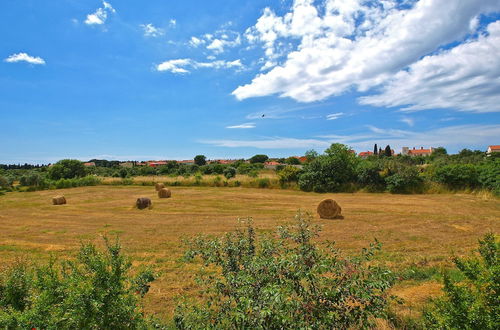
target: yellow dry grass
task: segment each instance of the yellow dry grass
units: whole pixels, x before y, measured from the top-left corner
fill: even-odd
[[[340,248],[352,252],[366,246],[375,238],[383,243],[383,251],[379,258],[395,268],[424,261],[429,265],[448,263],[451,253],[464,254],[477,247],[477,239],[489,231],[500,232],[500,204],[498,199],[486,199],[479,196],[461,194],[417,195],[400,195],[359,193],[351,194],[317,194],[290,190],[198,187],[170,187],[173,198],[159,199],[153,186],[97,186],[51,191],[27,192],[23,193],[15,192],[0,196],[0,265],[7,265],[16,258],[25,258],[32,261],[46,260],[51,254],[63,256],[76,252],[82,239],[98,241],[99,234],[119,235],[125,252],[132,257],[135,264],[154,264],[163,275],[153,285],[146,299],[146,309],[151,312],[171,316],[178,294],[192,294],[195,288],[194,281],[196,265],[186,265],[179,261],[182,251],[181,238],[201,233],[218,234],[232,230],[237,226],[237,217],[253,217],[256,227],[262,230],[270,230],[290,220],[298,209],[313,213],[319,202],[325,198],[332,198],[342,205],[344,220],[324,220],[315,215],[315,222],[324,226],[321,239],[335,240]],[[150,197],[153,202],[153,209],[138,210],[133,207],[137,197]],[[63,192],[69,204],[53,207],[51,197]],[[412,300],[411,288],[403,287],[401,293]],[[415,303],[424,300],[420,295]],[[436,293],[433,286],[429,294]]]

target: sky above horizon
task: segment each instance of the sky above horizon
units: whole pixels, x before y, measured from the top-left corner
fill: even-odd
[[[258,153],[278,157],[303,154],[311,148],[321,152],[334,142],[347,144],[358,152],[372,150],[375,142],[383,148],[388,144],[399,153],[402,147],[445,147],[451,154],[464,148],[486,150],[487,146],[500,144],[500,0],[404,0],[368,1],[364,0],[278,1],[247,0],[181,1],[3,0],[0,4],[0,163],[50,163],[64,158],[134,160],[167,159],[191,159],[199,153],[211,158],[247,158]]]

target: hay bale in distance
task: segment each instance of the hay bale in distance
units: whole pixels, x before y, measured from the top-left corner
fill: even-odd
[[[171,193],[170,189],[166,188],[163,188],[158,191],[158,197],[161,198],[169,198],[171,197]]]
[[[322,201],[321,201],[318,206],[317,208],[317,212],[320,216],[320,218],[329,219],[334,219],[341,216],[341,208],[336,201],[335,201],[331,199],[326,199]]]
[[[155,186],[156,191],[160,191],[161,189],[165,188],[165,185],[162,183],[156,183]]]
[[[53,196],[52,201],[53,205],[61,205],[66,204],[66,200],[64,196],[59,195],[54,197]]]
[[[143,198],[138,198],[136,202],[136,207],[139,209],[151,208],[152,204],[151,200],[150,198],[142,197]]]

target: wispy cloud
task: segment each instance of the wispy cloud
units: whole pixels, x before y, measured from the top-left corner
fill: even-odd
[[[143,30],[144,34],[144,36],[149,37],[158,37],[164,35],[164,33],[165,33],[163,29],[156,27],[152,24],[151,23],[149,24],[140,24],[140,26]]]
[[[404,117],[400,119],[400,121],[407,124],[408,126],[413,127],[415,122],[416,121],[412,118],[408,117]]]
[[[108,15],[108,13],[116,13],[116,11],[112,6],[111,4],[105,1],[103,1],[103,7],[98,8],[94,13],[90,14],[88,14],[86,20],[85,19],[85,24],[90,25],[100,25],[104,24],[107,19]]]
[[[254,128],[256,127],[255,123],[244,123],[244,124],[229,126],[225,127],[227,128],[232,129],[249,129]]]
[[[46,64],[44,59],[40,57],[35,57],[31,56],[26,53],[18,53],[10,56],[3,61],[10,63],[21,62],[26,62],[32,64],[38,65],[42,65]]]
[[[208,62],[201,62],[195,61],[191,59],[175,59],[173,60],[166,61],[156,66],[157,71],[168,71],[172,73],[179,74],[185,74],[191,72],[188,70],[195,69],[205,68],[224,69],[235,68],[239,69],[243,68],[243,65],[239,59],[232,61],[226,61],[220,60]]]
[[[371,150],[375,142],[381,145],[389,145],[396,150],[400,150],[403,146],[416,147],[422,146],[431,147],[443,146],[447,148],[457,149],[460,146],[466,145],[472,147],[483,148],[497,139],[500,134],[500,125],[459,125],[439,128],[420,132],[406,130],[388,129],[379,128],[374,126],[368,126],[369,132],[365,132],[358,134],[344,135],[334,134],[318,136],[314,138],[304,138],[304,139],[285,137],[271,137],[259,139],[245,140],[234,140],[230,139],[210,140],[200,141],[203,143],[223,147],[250,147],[264,149],[277,149],[326,148],[333,143],[341,143],[346,144],[358,151]]]
[[[170,19],[169,21],[169,25],[172,27],[175,27],[177,23],[178,22],[174,19]]]
[[[340,113],[335,113],[327,115],[326,118],[328,120],[335,120],[339,118],[345,114],[342,112],[338,112]]]

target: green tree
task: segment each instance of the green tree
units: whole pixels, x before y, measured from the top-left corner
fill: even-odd
[[[373,150],[374,155],[378,155],[378,147],[376,143],[375,142],[374,148],[374,152]]]
[[[308,163],[312,161],[319,156],[318,152],[312,149],[305,152],[305,156],[307,160]]]
[[[266,155],[260,154],[256,154],[258,155],[255,155],[249,159],[250,163],[264,163],[270,158]]]
[[[296,157],[288,157],[285,161],[286,164],[291,165],[299,165],[301,164],[300,160]]]
[[[500,242],[496,239],[494,234],[488,233],[479,243],[479,256],[464,258],[455,257],[453,261],[463,280],[459,281],[453,280],[448,272],[444,273],[444,296],[435,300],[424,314],[427,329],[468,329],[487,330],[500,329]]]
[[[390,146],[388,145],[387,145],[384,150],[384,156],[389,157],[393,156],[392,155],[392,151]]]
[[[194,163],[199,166],[202,166],[206,164],[206,157],[203,155],[198,155],[194,157]]]
[[[177,328],[184,329],[202,328],[225,329],[344,329],[369,327],[376,318],[384,318],[389,296],[386,291],[392,286],[394,277],[390,271],[369,262],[380,248],[380,244],[376,242],[356,256],[346,256],[331,243],[322,250],[313,239],[318,236],[319,228],[311,224],[311,219],[298,212],[295,224],[278,228],[278,235],[262,234],[258,236],[249,218],[247,226],[219,238],[199,237],[186,242],[189,249],[186,254],[187,259],[198,257],[216,273],[204,271],[199,283],[206,289],[204,302],[196,303],[186,300],[178,306],[174,318]]]
[[[83,177],[86,175],[86,171],[85,167],[82,162],[77,160],[71,159],[65,159],[59,161],[48,169],[48,177],[54,180],[65,179],[69,179]]]
[[[331,145],[325,152],[325,154],[318,157],[310,163],[305,165],[299,179],[299,187],[305,191],[328,192],[333,192],[341,190],[343,185],[348,183],[355,182],[356,178],[355,170],[358,160],[354,153],[352,153],[346,145],[336,143]]]

